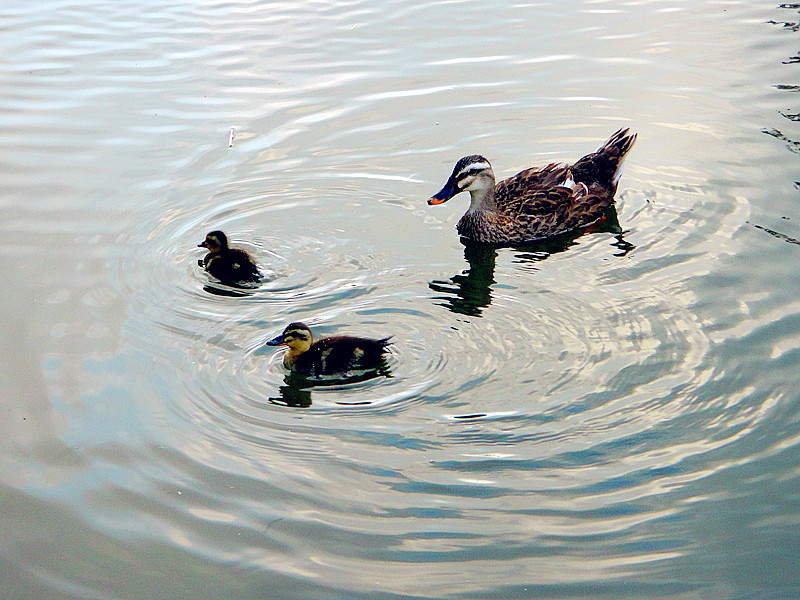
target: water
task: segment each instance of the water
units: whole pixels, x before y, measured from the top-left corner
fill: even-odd
[[[0,19],[0,167],[3,300],[0,443],[0,597],[17,599],[260,598],[292,599],[661,598],[783,599],[800,597],[797,446],[800,441],[800,349],[797,78],[799,6],[766,2],[610,1],[479,4],[450,2],[118,3],[64,1],[5,6]],[[623,233],[605,230],[526,249],[465,249],[454,230],[467,199],[432,208],[425,204],[463,154],[484,153],[502,178],[525,167],[581,157],[622,125],[639,133],[621,182],[616,213]],[[289,385],[277,352],[262,343],[299,319],[323,334],[393,335],[391,376],[311,388]],[[239,298],[214,294],[197,264],[204,234],[217,227],[254,255],[268,277],[254,293]]]

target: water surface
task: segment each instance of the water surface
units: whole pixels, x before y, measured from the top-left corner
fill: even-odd
[[[800,596],[798,474],[800,352],[797,57],[800,6],[765,2],[614,1],[505,3],[299,2],[111,3],[49,1],[6,7],[0,18],[0,146],[4,246],[0,444],[1,596],[15,599],[262,598],[292,599],[669,598],[776,599]],[[425,205],[462,155],[480,153],[490,158],[499,177],[557,160],[576,160],[623,125],[640,134],[621,181],[616,214],[620,226],[525,248],[492,249],[463,246],[453,227],[468,203],[461,196],[438,208]],[[266,340],[300,319],[319,334],[392,335],[391,376],[313,387],[292,384]],[[216,228],[253,254],[267,275],[260,288],[241,296],[224,295],[197,266],[198,242]]]

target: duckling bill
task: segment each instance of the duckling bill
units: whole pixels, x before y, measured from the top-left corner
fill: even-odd
[[[585,156],[573,164],[553,163],[541,168],[530,168],[496,184],[492,166],[485,157],[478,155],[465,156],[458,161],[443,188],[428,200],[429,205],[440,205],[464,190],[471,194],[470,207],[457,223],[457,230],[460,235],[473,241],[496,244],[512,244],[539,240],[587,226],[599,220],[614,201],[624,160],[636,140],[636,135],[625,128],[617,131],[596,151]]]
[[[227,236],[221,231],[217,230],[207,234],[205,240],[197,246],[208,248],[208,254],[197,263],[214,277],[224,284],[235,286],[242,284],[252,284],[261,282],[261,275],[257,266],[248,253],[243,250],[229,247]]]
[[[388,351],[390,337],[376,339],[348,336],[328,337],[315,341],[312,332],[305,324],[297,322],[288,325],[280,335],[265,343],[269,346],[287,345],[287,350],[283,358],[284,367],[292,371],[312,376],[331,375],[342,375],[354,370],[382,369],[385,365],[385,355]]]

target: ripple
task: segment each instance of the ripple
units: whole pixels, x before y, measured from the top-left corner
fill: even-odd
[[[12,516],[4,521],[10,584],[30,585],[30,597],[108,597],[129,597],[179,581],[192,598],[274,597],[618,597],[622,589],[649,596],[720,596],[738,585],[713,576],[724,562],[754,590],[762,567],[769,583],[792,573],[791,530],[796,485],[798,320],[794,181],[781,139],[792,137],[784,89],[769,86],[785,75],[784,49],[769,74],[746,60],[755,55],[766,65],[791,36],[762,38],[751,31],[764,18],[753,8],[654,10],[648,1],[568,12],[556,3],[486,10],[461,3],[271,3],[248,1],[158,7],[57,3],[11,10],[1,43],[9,62],[0,99],[6,194],[7,370],[9,457],[0,489]],[[530,165],[578,157],[622,123],[641,132],[618,196],[618,223],[545,245],[478,252],[462,247],[453,229],[465,203],[432,210],[423,203],[459,155],[484,152],[505,176]],[[312,385],[292,380],[265,341],[298,319],[322,335],[393,336],[390,375]],[[206,232],[219,228],[254,256],[267,277],[246,293],[217,285],[197,264]],[[169,560],[169,575],[153,565],[153,558]],[[730,561],[732,547],[748,561]]]

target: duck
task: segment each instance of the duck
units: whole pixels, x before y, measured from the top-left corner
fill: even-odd
[[[310,328],[302,322],[289,323],[280,335],[265,343],[269,346],[277,346],[284,345],[288,347],[283,358],[283,365],[290,371],[312,376],[333,375],[344,375],[353,370],[372,370],[385,368],[385,355],[388,351],[391,337],[376,339],[348,336],[338,336],[323,338],[315,341]]]
[[[462,237],[475,242],[503,245],[535,241],[588,226],[601,219],[606,210],[613,205],[625,158],[638,137],[627,128],[620,128],[595,151],[581,158],[573,164],[552,163],[541,168],[531,167],[497,184],[491,164],[483,155],[465,156],[458,161],[444,187],[427,201],[429,205],[440,205],[464,190],[471,194],[470,208],[459,220],[456,229]]]
[[[222,231],[216,230],[208,233],[204,241],[197,246],[207,248],[208,252],[202,260],[198,260],[198,264],[214,277],[224,284],[229,285],[260,283],[261,279],[261,274],[256,264],[246,251],[234,248],[230,248],[227,236]]]

